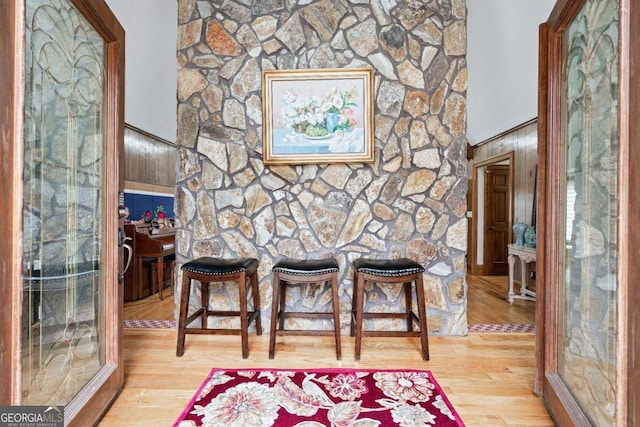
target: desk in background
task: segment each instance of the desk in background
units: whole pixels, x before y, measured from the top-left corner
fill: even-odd
[[[159,284],[158,288],[162,290],[166,276],[173,280],[172,268],[175,255],[175,230],[163,233],[153,234],[151,226],[146,224],[141,226],[125,224],[124,228],[127,237],[131,238],[130,244],[133,249],[133,261],[125,274],[124,287],[124,301],[131,301],[144,298],[156,292],[154,284]]]

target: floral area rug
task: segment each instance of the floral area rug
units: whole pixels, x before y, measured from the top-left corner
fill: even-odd
[[[462,421],[429,371],[403,370],[398,371],[384,370],[380,371],[337,369],[311,370],[229,370],[213,369],[193,398],[175,423],[174,427],[210,426],[215,427],[281,426],[286,427],[309,427],[332,426],[354,427],[393,426],[411,427],[428,426],[465,426]]]

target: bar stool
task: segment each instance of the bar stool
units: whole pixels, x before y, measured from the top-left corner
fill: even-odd
[[[276,335],[330,335],[332,331],[314,330],[288,330],[284,329],[285,318],[333,319],[335,342],[337,359],[341,360],[341,345],[337,274],[339,270],[338,263],[334,258],[326,259],[304,260],[284,259],[276,263],[273,267],[273,296],[270,335],[269,358],[274,359]],[[315,312],[286,312],[286,292],[288,285],[298,285],[318,282],[330,282],[332,295],[332,312],[321,313]]]
[[[177,357],[184,354],[185,334],[206,334],[241,335],[242,345],[242,358],[248,358],[248,329],[251,322],[255,321],[256,335],[262,335],[260,312],[259,293],[257,281],[257,274],[258,260],[254,258],[223,259],[208,257],[202,257],[186,263],[181,267],[183,274],[178,328]],[[239,311],[209,310],[209,283],[237,281],[239,285]],[[240,316],[240,329],[216,329],[207,327],[208,316]],[[191,286],[193,279],[201,282],[201,306],[196,312],[189,316],[188,315]],[[247,294],[247,278],[250,284],[253,301],[253,311],[248,311]],[[201,315],[201,328],[187,328],[194,320]]]
[[[361,345],[361,336],[420,336],[423,360],[429,360],[428,335],[425,301],[423,283],[423,277],[424,267],[418,263],[408,258],[392,259],[369,259],[361,258],[353,261],[354,273],[354,283],[352,303],[351,336],[355,336],[355,359],[360,361]],[[391,284],[396,283],[403,284],[406,303],[406,313],[380,313],[364,312],[364,288],[367,281],[378,283],[384,283]],[[362,331],[362,320],[375,318],[406,318],[407,326],[407,331]],[[415,284],[418,309],[417,317],[412,308],[412,284]],[[420,331],[413,331],[413,321],[418,323]]]

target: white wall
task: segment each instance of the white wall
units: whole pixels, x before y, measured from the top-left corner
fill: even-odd
[[[467,133],[469,144],[475,145],[514,127],[537,117],[538,41],[538,26],[547,20],[556,0],[467,0],[468,17],[467,26],[467,53],[468,75],[467,104]]]
[[[538,25],[547,19],[556,0],[467,0],[468,17],[467,56],[469,78],[467,94],[468,139],[470,144],[474,145],[523,123],[537,116],[538,32]],[[176,140],[176,104],[177,69],[176,62],[177,19],[177,0],[105,0],[126,31],[126,68],[125,121],[131,125],[170,141]]]
[[[125,30],[126,58],[125,67],[125,123],[172,142],[176,142],[177,122],[177,74],[176,53],[177,31],[177,0],[105,0],[108,5]]]

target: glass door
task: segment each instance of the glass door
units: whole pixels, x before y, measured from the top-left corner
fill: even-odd
[[[558,295],[561,302],[558,307],[558,374],[592,425],[615,426],[616,405],[617,303],[617,232],[618,198],[617,190],[618,160],[618,4],[616,0],[586,0],[564,34],[563,51],[566,80],[563,89],[565,101],[562,106],[565,123],[561,139],[562,150],[560,209],[558,228],[564,238],[556,240],[559,258]]]
[[[13,393],[10,405],[64,406],[65,425],[93,425],[123,385],[122,316],[122,287],[118,284],[123,262],[120,236],[119,195],[124,183],[122,179],[124,32],[104,2],[92,0],[20,0],[12,3],[10,10],[14,12],[10,28],[14,28],[16,40],[22,40],[24,46],[13,45],[16,67],[22,67],[24,79],[11,80],[13,85],[22,84],[24,115],[15,121],[22,124],[22,132],[16,131],[13,168],[21,174],[21,188],[8,190],[15,195],[21,194],[22,235],[12,246],[21,250],[21,274],[14,274],[10,295],[20,295],[12,309],[20,324],[4,325],[15,342],[11,383]]]
[[[629,117],[627,89],[629,40],[626,35],[629,2],[625,0],[559,0],[543,29],[548,32],[548,48],[540,51],[546,53],[547,80],[548,110],[541,115],[547,131],[545,190],[545,241],[543,251],[546,275],[544,310],[545,318],[543,396],[557,425],[604,426],[628,425],[627,415],[632,414],[629,369],[634,365],[630,357],[636,350],[629,346],[636,342],[628,333],[628,319],[635,317],[637,301],[629,300],[629,292],[636,284],[627,280],[634,269],[629,263],[630,257],[637,257],[637,242],[632,239],[629,217],[632,204],[637,211],[637,194],[631,196],[634,185],[626,181],[630,175],[637,176],[630,168],[628,122]]]

